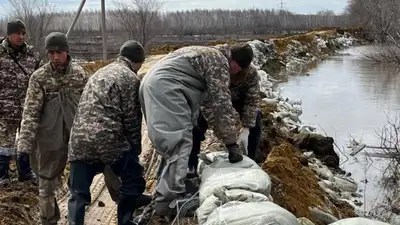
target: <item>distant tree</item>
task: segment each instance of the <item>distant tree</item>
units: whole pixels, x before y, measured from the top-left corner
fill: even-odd
[[[162,6],[162,2],[157,0],[130,0],[128,1],[119,1],[115,3],[117,8],[115,12],[115,16],[121,23],[130,38],[133,38],[141,42],[144,47],[158,34],[160,33],[160,10]]]

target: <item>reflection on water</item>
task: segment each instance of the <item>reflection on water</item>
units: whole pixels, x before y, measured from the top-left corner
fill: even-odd
[[[392,117],[398,113],[400,108],[400,90],[398,86],[400,82],[400,72],[394,65],[377,64],[366,59],[364,55],[374,49],[369,46],[362,46],[342,51],[343,55],[333,56],[322,62],[317,67],[309,72],[310,76],[290,76],[287,82],[279,84],[284,88],[284,94],[290,98],[303,100],[303,114],[301,118],[303,122],[314,124],[330,136],[334,137],[338,145],[342,147],[341,151],[343,167],[353,174],[353,178],[357,181],[368,180],[367,184],[359,183],[360,193],[365,196],[363,209],[368,210],[376,203],[379,176],[386,163],[382,160],[377,159],[372,160],[359,153],[356,158],[347,156],[349,151],[346,147],[352,136],[366,144],[379,145],[379,139],[375,131],[387,123],[387,116]]]

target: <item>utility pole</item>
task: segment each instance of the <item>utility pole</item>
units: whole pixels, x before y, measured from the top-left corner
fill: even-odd
[[[107,40],[106,23],[106,15],[105,4],[105,0],[101,0],[101,24],[102,38],[103,56],[103,60],[107,60],[108,56],[107,45]]]
[[[68,39],[78,19],[83,8],[85,4],[86,0],[82,0],[79,7],[75,17],[66,34],[66,36]]]
[[[106,25],[106,21],[105,14],[106,16],[105,7],[105,0],[101,0],[101,26],[102,38],[103,56],[103,60],[107,60],[108,56],[107,45],[107,40]],[[67,38],[69,37],[76,23],[85,4],[86,0],[82,0],[79,7],[75,17],[66,34]]]

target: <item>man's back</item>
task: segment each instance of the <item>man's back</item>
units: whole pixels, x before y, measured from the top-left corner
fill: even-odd
[[[78,112],[73,125],[70,141],[69,161],[80,160],[109,163],[115,162],[122,153],[129,150],[132,144],[132,140],[127,136],[125,127],[129,125],[124,120],[128,117],[136,117],[137,112],[127,112],[126,108],[136,104],[132,100],[137,92],[140,82],[137,76],[129,67],[129,63],[120,57],[117,61],[97,71],[89,80],[83,92],[80,100]],[[141,123],[141,114],[137,121]]]

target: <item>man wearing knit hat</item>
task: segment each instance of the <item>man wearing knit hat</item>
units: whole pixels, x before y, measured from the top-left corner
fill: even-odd
[[[72,58],[69,53],[69,45],[66,37],[63,33],[57,32],[52,32],[45,39],[45,47],[49,62],[34,72],[30,78],[23,112],[20,133],[18,141],[18,152],[29,154],[31,159],[33,169],[39,178],[39,203],[41,220],[43,225],[56,225],[60,217],[60,213],[55,196],[55,192],[58,185],[61,181],[61,176],[65,168],[67,162],[68,148],[68,142],[72,124],[81,94],[89,76],[79,64],[72,62]]]
[[[134,210],[151,202],[151,197],[142,195],[145,189],[145,181],[143,177],[143,168],[139,162],[139,155],[141,151],[141,133],[142,115],[138,97],[138,92],[140,81],[137,73],[145,59],[144,49],[141,44],[135,41],[127,41],[121,46],[119,56],[114,62],[100,69],[94,74],[90,78],[84,89],[73,125],[70,141],[70,145],[68,157],[70,162],[69,187],[71,195],[68,204],[68,219],[70,224],[79,225],[84,225],[85,207],[91,202],[89,188],[96,173],[103,172],[105,167],[109,167],[121,180],[117,213],[118,225],[126,225],[133,224],[132,217]]]
[[[233,106],[239,114],[243,128],[239,136],[237,144],[240,144],[251,159],[256,160],[256,154],[261,136],[262,128],[262,114],[258,105],[261,97],[260,92],[258,70],[252,63],[248,68],[243,70],[236,74],[231,74],[230,88],[232,101]],[[203,107],[200,113],[197,121],[197,125],[193,130],[193,146],[191,154],[189,158],[189,177],[197,176],[198,155],[200,152],[201,141],[205,140],[205,133],[208,128],[208,123],[213,124],[214,117],[212,112],[209,108]],[[240,62],[245,61],[246,51],[250,51],[251,46],[246,43],[241,44],[235,44],[231,46],[227,45],[221,45],[216,47],[222,51],[232,51],[232,58]]]
[[[156,197],[154,207],[157,215],[164,216],[176,216],[178,202],[182,203],[193,199],[186,191],[185,181],[187,174],[189,156],[192,150],[193,140],[192,130],[195,124],[194,116],[202,104],[212,112],[215,118],[213,127],[218,137],[222,140],[229,152],[228,158],[229,162],[234,163],[242,161],[243,157],[238,145],[237,133],[239,132],[239,115],[233,107],[229,88],[231,76],[249,67],[253,57],[252,49],[247,46],[242,46],[235,51],[222,51],[213,47],[195,46],[181,48],[168,54],[149,70],[142,80],[139,92],[139,97],[146,120],[149,136],[157,151],[163,158],[165,165],[159,179],[156,189]]]
[[[0,184],[5,184],[9,182],[9,165],[11,157],[15,156],[16,151],[15,147],[16,134],[19,128],[21,120],[23,105],[29,78],[39,65],[40,60],[38,52],[34,51],[32,46],[25,43],[26,31],[24,23],[18,19],[14,21],[9,21],[7,25],[7,36],[4,40],[0,41]],[[28,154],[19,154],[17,159],[18,181],[35,180],[36,176],[32,172],[29,162]]]

